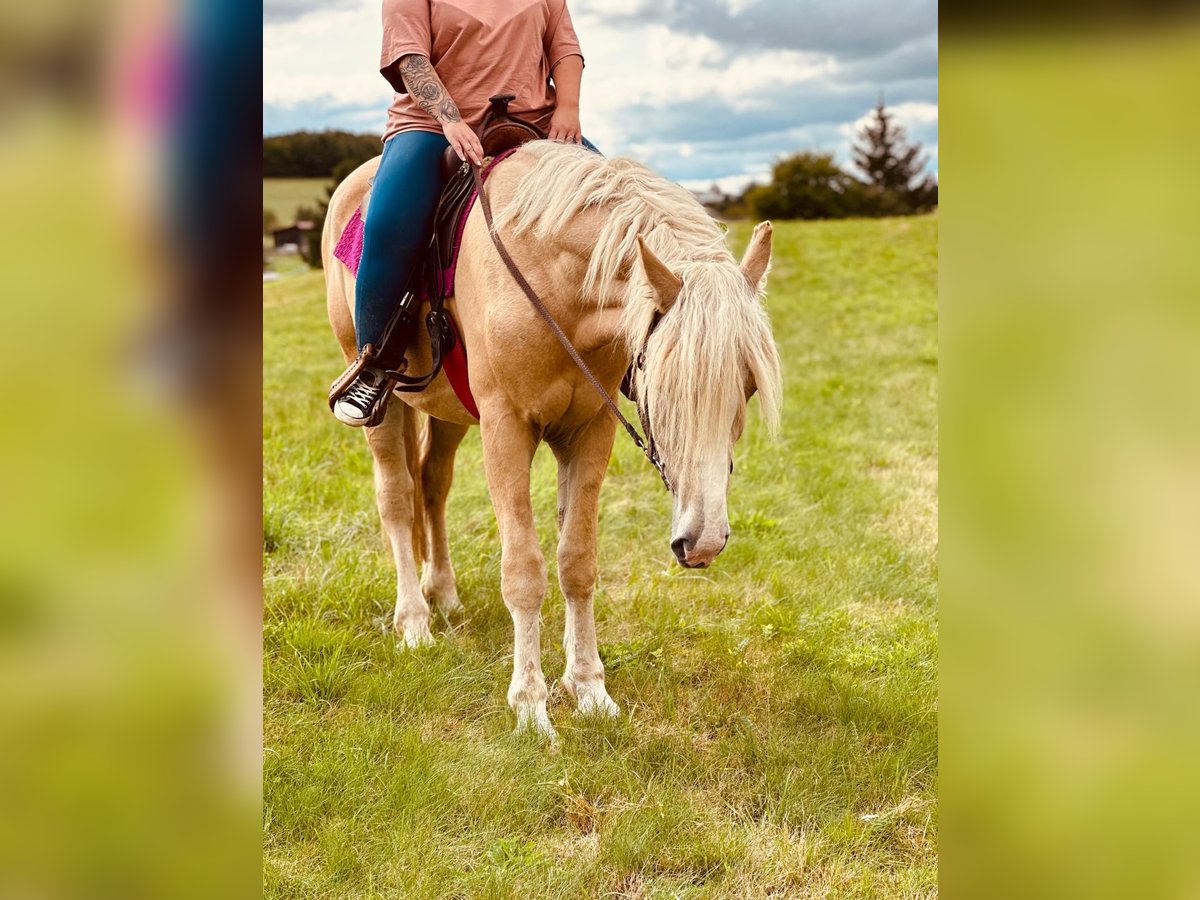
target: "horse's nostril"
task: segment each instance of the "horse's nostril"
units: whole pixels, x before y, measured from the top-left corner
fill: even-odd
[[[678,538],[671,542],[671,549],[679,562],[684,563],[688,552],[691,546],[689,541],[684,538]]]

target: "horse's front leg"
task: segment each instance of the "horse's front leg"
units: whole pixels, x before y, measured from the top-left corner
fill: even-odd
[[[451,561],[445,511],[447,498],[453,479],[455,455],[468,427],[432,418],[428,422],[427,429],[421,450],[421,478],[427,537],[426,558],[420,585],[427,600],[435,604],[444,616],[448,617],[463,610],[456,588],[456,580]]]
[[[615,422],[605,409],[569,444],[555,450],[559,463],[559,498],[560,536],[558,548],[558,575],[565,601],[564,647],[567,661],[561,685],[576,700],[578,713],[616,716],[620,710],[607,693],[603,666],[598,653],[593,607],[593,595],[597,572],[597,535],[598,499],[614,440]]]
[[[553,740],[556,736],[546,710],[548,693],[540,658],[540,613],[546,590],[546,571],[535,528],[530,493],[530,469],[538,440],[525,421],[513,414],[484,410],[481,425],[484,460],[489,489],[499,528],[502,547],[501,585],[503,598],[514,623],[513,673],[508,694],[508,702],[517,714],[517,731],[533,728]]]

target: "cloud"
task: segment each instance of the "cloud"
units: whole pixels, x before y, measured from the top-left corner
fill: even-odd
[[[326,12],[337,9],[344,9],[356,7],[361,5],[361,0],[263,0],[263,15],[265,23],[279,23],[293,21],[313,13]]]
[[[831,152],[845,165],[856,127],[874,105],[881,89],[912,138],[925,146],[931,172],[937,168],[937,41],[935,0],[719,0],[568,0],[587,61],[581,103],[583,132],[607,154],[634,155],[668,177],[685,182],[740,184],[765,177],[776,158],[800,150]],[[381,133],[392,90],[378,74],[379,0],[266,0],[264,34],[264,133],[328,126]]]
[[[268,136],[302,130],[337,129],[361,133],[381,133],[379,103],[375,101],[357,102],[346,102],[325,94],[289,103],[265,103],[263,109],[263,133]]]
[[[330,104],[337,103],[356,106],[373,102],[378,112],[374,128],[379,128],[392,95],[391,89],[378,72],[380,29],[378,1],[360,0],[339,5],[319,0],[321,9],[288,21],[264,24],[263,104],[286,107],[323,98]]]
[[[881,52],[937,31],[937,5],[927,0],[741,0],[573,0],[572,9],[607,22],[633,28],[654,21],[677,32],[704,35],[725,46],[788,49],[834,53],[856,59]]]
[[[916,136],[932,133],[936,141],[936,129],[938,122],[938,107],[935,103],[925,102],[906,102],[895,104],[888,104],[888,109],[895,121],[906,133],[910,141]],[[847,140],[853,140],[860,130],[864,128],[874,117],[874,110],[865,113],[854,121],[840,126],[840,131]]]
[[[840,80],[851,82],[855,81],[882,84],[921,79],[936,79],[938,74],[938,36],[934,32],[875,55],[846,63],[841,67],[839,75]]]

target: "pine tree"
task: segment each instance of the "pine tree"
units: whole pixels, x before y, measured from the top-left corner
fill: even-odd
[[[879,214],[906,214],[930,208],[937,203],[937,184],[931,177],[921,175],[927,160],[918,144],[908,144],[906,131],[894,121],[881,96],[871,119],[859,131],[858,142],[853,148],[853,163],[865,175],[875,197]]]

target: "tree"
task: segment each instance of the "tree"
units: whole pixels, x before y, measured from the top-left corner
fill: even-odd
[[[356,158],[346,158],[333,167],[333,178],[326,191],[326,197],[320,201],[316,210],[302,209],[298,215],[302,218],[306,217],[313,222],[313,228],[304,250],[304,258],[309,265],[315,268],[323,268],[321,239],[330,200],[338,186],[363,162]]]
[[[352,159],[360,163],[379,155],[382,149],[378,135],[355,134],[343,131],[328,130],[319,132],[304,131],[263,138],[263,177],[329,177],[336,165],[344,160]]]
[[[784,158],[775,163],[770,184],[752,187],[745,196],[745,201],[756,218],[792,218],[810,219],[837,218],[862,214],[864,199],[864,185],[837,165],[831,153],[800,152]]]
[[[875,215],[907,214],[930,209],[937,204],[937,185],[933,178],[922,174],[927,160],[923,155],[919,144],[908,144],[906,131],[894,121],[894,116],[888,111],[881,96],[872,117],[860,130],[852,152],[854,165],[866,176],[870,189],[868,195]]]

